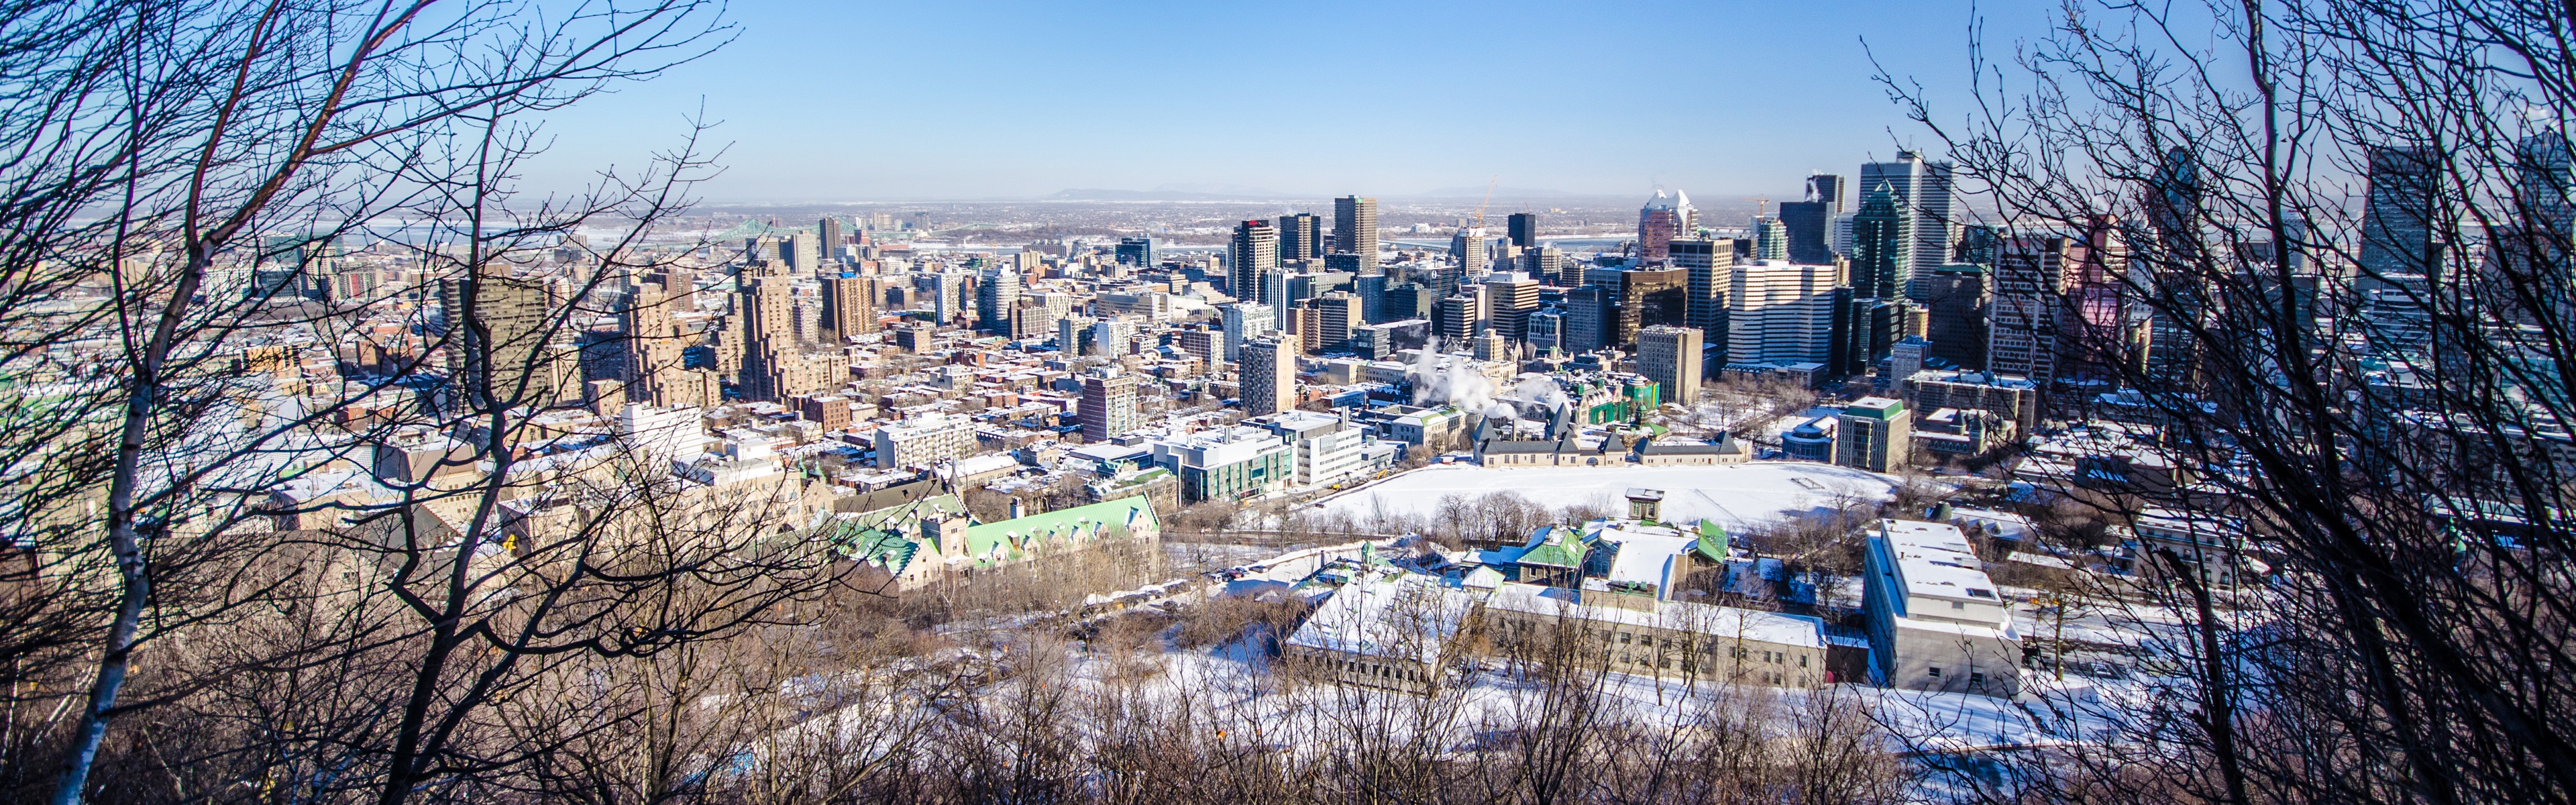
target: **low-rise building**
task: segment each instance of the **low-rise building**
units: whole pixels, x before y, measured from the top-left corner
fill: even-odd
[[[1244,500],[1273,492],[1294,482],[1296,448],[1273,432],[1258,427],[1236,426],[1149,441],[1156,464],[1179,475],[1183,505],[1215,500]]]
[[[1460,590],[1444,587],[1435,578],[1413,574],[1399,574],[1390,579],[1357,578],[1329,596],[1281,646],[1281,656],[1290,663],[1342,683],[1427,695],[1440,686],[1452,661],[1456,659],[1456,638],[1476,605],[1472,597]]]
[[[1912,373],[1902,385],[1904,397],[1910,410],[1925,412],[1948,408],[1989,411],[1999,415],[2013,423],[2017,433],[2028,434],[2036,428],[2039,420],[2039,391],[2037,385],[2025,378],[1977,371],[1950,371],[1925,370]]]
[[[1791,459],[1831,463],[1834,458],[1834,449],[1837,420],[1832,416],[1817,416],[1793,427],[1782,435],[1782,451]]]
[[[966,416],[935,414],[929,416],[881,425],[875,432],[876,463],[884,468],[926,467],[972,454],[977,444],[974,422]]]
[[[2204,585],[2222,590],[2237,587],[2241,573],[2247,568],[2243,521],[2231,518],[2164,509],[2148,509],[2132,519],[2133,538],[2126,547],[2130,553],[2132,571],[2148,577],[2165,577],[2175,570],[2163,556],[2167,552],[2199,576]]]
[[[1367,476],[1374,471],[1363,455],[1367,440],[1364,430],[1352,426],[1341,416],[1292,409],[1247,422],[1270,430],[1295,448],[1294,485],[1306,487],[1321,487]]]
[[[983,524],[973,524],[954,496],[942,495],[875,511],[834,515],[815,534],[863,567],[855,582],[863,589],[890,594],[918,589],[955,573],[1022,561],[1059,552],[1088,549],[1110,539],[1130,539],[1160,543],[1160,523],[1146,497],[1138,496]]]
[[[1484,625],[1497,647],[1507,653],[1597,646],[1598,656],[1566,656],[1567,661],[1600,661],[1609,670],[1633,674],[1803,688],[1819,687],[1837,681],[1827,670],[1824,625],[1818,618],[1688,602],[1648,599],[1636,604],[1629,597],[1520,583],[1504,583],[1484,602]]]
[[[1727,433],[1720,433],[1716,439],[1704,442],[1678,439],[1656,438],[1643,440],[1636,450],[1636,464],[1643,466],[1712,466],[1745,463],[1752,459],[1751,446]]]
[[[1913,439],[1920,455],[1929,460],[1965,458],[1983,455],[2012,443],[2017,433],[2015,422],[1995,412],[1975,409],[1942,408],[1925,414],[1914,423]]]
[[[1436,408],[1397,407],[1385,425],[1387,439],[1417,446],[1446,446],[1463,433],[1466,413],[1453,406],[1441,406]]]
[[[1864,578],[1864,607],[1871,641],[1873,670],[1880,685],[2011,698],[2019,691],[2020,638],[2014,629],[2009,605],[1985,572],[1965,534],[1955,525],[1881,519],[1868,539]]]

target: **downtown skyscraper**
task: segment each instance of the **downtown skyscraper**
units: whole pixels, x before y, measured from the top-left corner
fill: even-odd
[[[2368,184],[2357,263],[2364,273],[2361,288],[2365,294],[2379,287],[2423,283],[2437,272],[2442,255],[2433,233],[2442,213],[2438,155],[2428,146],[2374,146],[2368,150]]]
[[[1235,228],[1229,250],[1228,279],[1227,293],[1242,301],[1262,301],[1261,286],[1264,275],[1277,269],[1279,265],[1279,232],[1268,220],[1246,220]]]
[[[1853,251],[1850,269],[1850,283],[1858,299],[1893,299],[1904,295],[1914,270],[1910,260],[1915,239],[1912,232],[1913,219],[1905,214],[1890,182],[1882,181],[1865,189],[1859,212],[1853,218]]]
[[[1669,260],[1669,243],[1675,239],[1693,236],[1696,225],[1696,212],[1685,193],[1677,191],[1668,197],[1660,188],[1641,208],[1637,232],[1640,260],[1647,265],[1659,265]]]
[[[1327,234],[1319,217],[1311,213],[1294,213],[1277,218],[1276,224],[1279,234],[1279,259],[1282,263],[1311,259],[1320,259],[1330,250],[1324,240]]]
[[[1157,264],[1153,240],[1149,235],[1124,236],[1116,248],[1115,256],[1119,263],[1129,265],[1139,270],[1149,270],[1155,268]]]
[[[1372,197],[1347,196],[1335,199],[1335,210],[1333,252],[1352,255],[1357,258],[1353,267],[1356,274],[1377,274],[1378,234],[1377,200]]]
[[[1461,278],[1481,273],[1487,266],[1486,232],[1480,227],[1460,228],[1453,236],[1451,248],[1452,257],[1457,261]]]
[[[1865,194],[1885,186],[1905,219],[1911,235],[1897,261],[1907,269],[1907,275],[1925,274],[1950,260],[1953,238],[1953,166],[1951,162],[1926,160],[1918,151],[1898,151],[1895,161],[1862,164],[1858,185]],[[1898,293],[1903,293],[1904,286],[1900,283]]]
[[[1538,213],[1532,212],[1519,212],[1510,214],[1507,221],[1507,235],[1511,244],[1525,250],[1537,248],[1540,244],[1538,239],[1539,225]]]
[[[846,237],[842,220],[837,217],[824,217],[818,221],[817,232],[819,239],[820,256],[823,262],[829,263],[837,260]]]

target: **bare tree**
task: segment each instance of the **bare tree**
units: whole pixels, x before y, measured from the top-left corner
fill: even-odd
[[[2054,32],[1997,63],[1973,41],[1977,84],[1963,116],[1938,108],[1911,82],[1888,78],[1893,95],[1950,153],[1986,224],[2003,234],[2002,271],[2027,270],[2042,252],[2072,258],[2032,305],[2055,329],[2051,356],[2062,379],[2135,390],[2119,412],[2095,410],[2091,394],[2060,393],[2058,415],[2138,422],[2150,455],[2191,475],[2186,484],[2094,482],[2085,500],[2118,524],[2150,508],[2241,520],[2278,570],[2248,594],[2218,595],[2194,572],[2161,572],[2111,599],[2178,615],[2185,628],[2158,641],[2180,685],[2124,722],[2154,750],[2034,753],[1990,796],[2177,801],[2565,801],[2576,786],[2576,741],[2562,712],[2576,683],[2566,519],[2576,470],[2566,459],[2571,380],[2551,370],[2572,358],[2568,122],[2576,118],[2566,9],[2520,2],[2292,1],[2202,5],[2065,4]],[[2148,549],[2141,561],[2171,571],[2179,555]]]

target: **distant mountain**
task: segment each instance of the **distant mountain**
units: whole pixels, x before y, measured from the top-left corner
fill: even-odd
[[[1057,201],[1259,201],[1293,199],[1310,199],[1314,196],[1257,188],[1224,189],[1215,191],[1173,189],[1135,190],[1086,188],[1082,189],[1064,189],[1039,199]]]

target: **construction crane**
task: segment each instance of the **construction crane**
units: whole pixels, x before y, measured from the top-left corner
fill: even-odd
[[[1485,212],[1495,188],[1498,183],[1499,175],[1495,175],[1489,182],[1488,189],[1479,205],[1474,226],[1477,230],[1482,231]]]
[[[1767,206],[1770,200],[1766,197],[1742,197],[1742,200],[1751,200],[1757,202],[1757,217],[1767,215]]]

